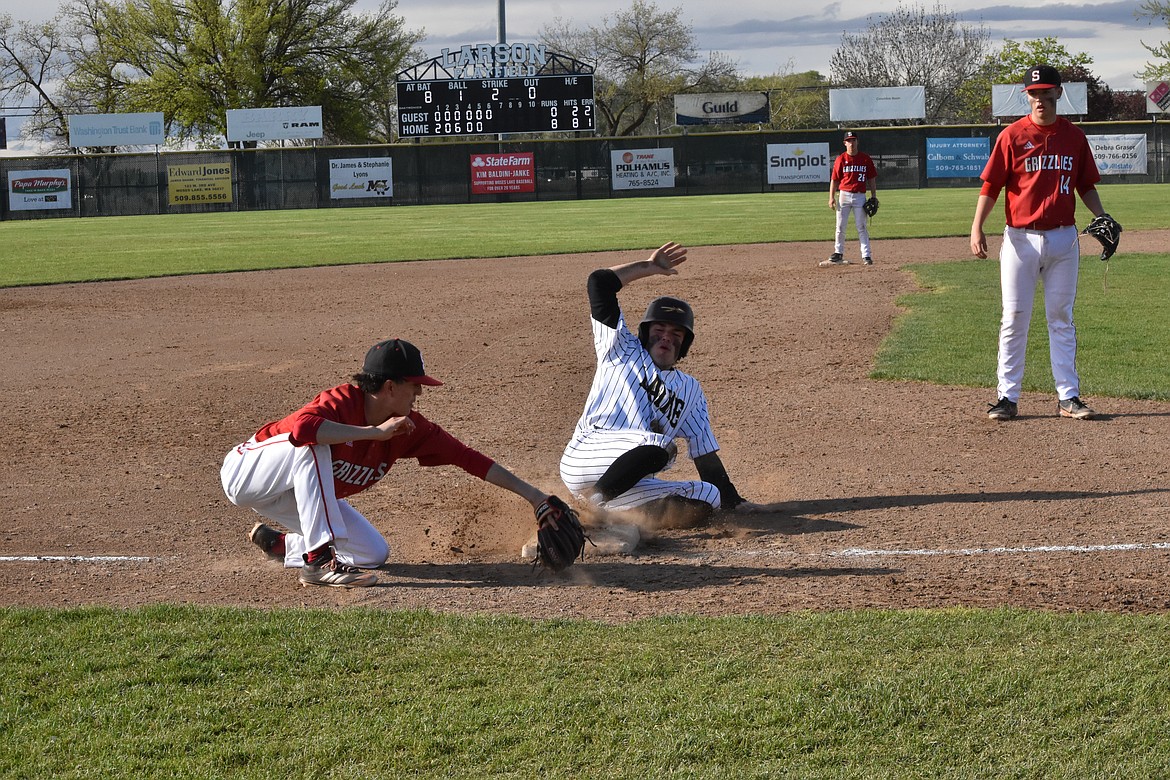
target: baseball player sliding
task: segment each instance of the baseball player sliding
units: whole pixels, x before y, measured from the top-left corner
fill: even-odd
[[[1081,400],[1079,378],[1075,364],[1077,343],[1073,315],[1080,259],[1078,233],[1075,224],[1076,193],[1098,220],[1115,228],[1114,237],[1122,230],[1105,212],[1095,185],[1101,178],[1084,132],[1057,114],[1057,102],[1062,93],[1060,73],[1049,65],[1035,65],[1027,70],[1023,86],[1031,112],[1002,130],[981,176],[984,182],[977,202],[970,237],[971,252],[978,258],[987,258],[987,240],[982,228],[1001,190],[1006,189],[1006,225],[1000,255],[1002,315],[999,337],[997,401],[989,406],[988,417],[1001,422],[1016,417],[1024,372],[1026,346],[1036,284],[1042,279],[1049,337],[1051,366],[1057,388],[1059,416],[1081,419],[1092,418],[1096,413]]]
[[[719,457],[717,443],[710,424],[706,399],[697,379],[677,369],[675,364],[687,355],[695,336],[692,307],[678,298],[660,297],[651,302],[635,334],[628,328],[616,294],[631,282],[657,275],[675,275],[688,254],[686,248],[672,241],[655,250],[648,259],[594,271],[587,280],[597,367],[584,410],[560,461],[561,478],[570,491],[597,507],[613,510],[639,509],[652,517],[685,516],[695,521],[706,520],[714,510],[760,511],[764,508],[745,500],[734,487]],[[683,438],[701,479],[669,482],[654,475],[671,467],[677,453],[676,438]]]
[[[423,466],[455,465],[479,478],[521,496],[533,505],[539,527],[553,527],[572,509],[521,479],[488,457],[464,444],[412,408],[423,387],[443,384],[425,373],[420,351],[406,340],[392,339],[375,344],[367,353],[362,370],[348,383],[323,391],[304,407],[280,420],[264,425],[252,438],[229,451],[224,460],[220,480],[231,503],[253,510],[289,530],[285,533],[264,523],[255,523],[248,538],[267,555],[290,568],[300,568],[300,584],[353,588],[375,585],[377,575],[367,570],[381,566],[389,556],[388,543],[372,524],[344,499],[379,483],[399,459],[414,458]]]

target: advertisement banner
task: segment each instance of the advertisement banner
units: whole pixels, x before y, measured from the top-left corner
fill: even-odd
[[[145,145],[163,145],[166,141],[163,112],[147,113],[99,114],[76,114],[68,116],[69,146],[73,148]]]
[[[990,138],[928,138],[926,142],[927,178],[978,178],[990,157]]]
[[[770,122],[769,98],[767,92],[676,94],[674,97],[676,125],[693,125],[727,123],[754,124]]]
[[[1019,117],[1029,114],[1031,110],[1024,92],[1019,84],[1010,84],[1006,85],[992,85],[992,115],[999,117],[1004,116]],[[1087,84],[1083,82],[1063,83],[1063,92],[1057,103],[1058,113],[1062,115],[1083,116],[1088,113],[1087,102]]]
[[[227,132],[226,137],[228,141],[236,142],[302,139],[319,139],[323,137],[322,111],[321,106],[309,106],[305,107],[292,107],[249,109],[230,109],[226,111]]]
[[[829,153],[829,143],[813,143],[811,144],[768,144],[766,148],[767,162],[767,184],[828,183],[830,178],[832,163]]]
[[[1156,114],[1170,112],[1170,82],[1164,81],[1154,81],[1150,82],[1146,82],[1147,112],[1151,114]]]
[[[471,194],[492,194],[516,192],[535,192],[535,178],[534,155],[531,151],[499,154],[472,154],[470,158],[471,182]]]
[[[392,158],[348,158],[346,159],[333,159],[329,160],[330,174],[330,198],[335,199],[358,198],[393,198],[392,169]]]
[[[905,87],[859,88],[855,89],[829,89],[830,109],[830,119],[835,122],[885,120],[902,119],[925,119],[925,86]]]
[[[13,211],[68,209],[72,208],[71,189],[71,172],[67,169],[52,169],[48,170],[34,170],[10,171],[8,176],[9,188],[9,209]]]
[[[0,150],[7,149],[6,122],[5,118],[0,117]]]
[[[661,188],[673,188],[675,184],[674,148],[659,149],[611,150],[611,174],[612,190],[618,190]]]
[[[168,193],[168,206],[232,202],[232,166],[230,161],[215,163],[167,165]]]
[[[1110,175],[1147,174],[1147,139],[1145,134],[1134,134],[1132,135],[1087,135],[1087,139],[1092,150],[1098,169],[1102,176]]]

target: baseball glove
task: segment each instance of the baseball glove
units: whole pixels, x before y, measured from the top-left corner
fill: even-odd
[[[549,496],[535,511],[538,524],[537,541],[537,562],[555,572],[559,572],[570,566],[583,554],[586,538],[578,516],[577,512],[556,496]]]
[[[869,217],[873,217],[878,212],[879,206],[879,199],[875,196],[867,199],[862,208]]]
[[[1106,212],[1099,216],[1095,217],[1081,233],[1082,235],[1087,234],[1091,236],[1101,243],[1102,249],[1100,259],[1105,262],[1114,254],[1118,247],[1122,226],[1118,223]]]

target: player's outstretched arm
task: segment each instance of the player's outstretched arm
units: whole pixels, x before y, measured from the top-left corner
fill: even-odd
[[[633,281],[655,275],[674,275],[678,274],[677,267],[686,261],[687,249],[676,242],[668,242],[657,249],[645,260],[633,262],[611,267],[612,271],[616,274],[624,286]]]
[[[485,476],[485,481],[510,491],[525,499],[536,509],[549,497],[547,493],[521,479],[498,463],[493,463]]]

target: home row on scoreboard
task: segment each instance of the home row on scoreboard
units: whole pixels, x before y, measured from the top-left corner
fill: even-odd
[[[500,79],[459,79],[399,81],[397,87],[399,137],[450,136],[488,134],[591,131],[595,129],[595,111],[592,74],[583,75],[534,76]]]

